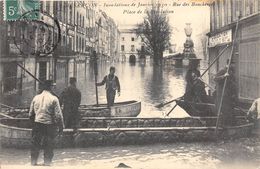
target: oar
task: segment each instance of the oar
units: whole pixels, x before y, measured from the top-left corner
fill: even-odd
[[[160,108],[175,101],[181,99],[183,96],[176,98],[172,100],[165,103],[161,103],[155,106],[156,108]]]
[[[170,116],[168,115],[176,108],[178,104],[174,104],[176,105],[166,114],[166,116]]]
[[[206,73],[212,66],[220,57],[229,46],[229,45],[228,43],[224,49],[222,49],[222,50],[218,55],[212,62],[213,63],[210,63],[209,67],[205,70],[204,71],[199,78],[203,78],[201,77],[206,74]],[[182,98],[183,96],[184,98],[184,95],[176,99],[171,100],[165,103],[161,103],[155,106],[156,108],[160,108],[177,100],[178,99]],[[191,91],[192,88],[189,88],[191,89],[186,92],[186,93]],[[197,83],[192,84],[194,85]]]
[[[202,78],[198,77],[196,80],[200,80],[202,82],[208,87],[212,90],[215,90],[212,86],[205,82]],[[195,82],[196,82],[197,81],[195,81]]]
[[[2,103],[0,103],[0,105],[11,109],[13,109],[15,108]]]
[[[10,119],[14,119],[14,117],[12,117],[3,113],[0,113],[0,115]]]
[[[242,112],[246,114],[247,114],[247,112],[241,108],[239,107],[234,107],[240,110]]]

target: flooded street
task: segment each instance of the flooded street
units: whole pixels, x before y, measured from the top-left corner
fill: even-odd
[[[119,163],[123,163],[133,168],[139,169],[144,168],[181,168],[185,169],[191,168],[195,169],[240,168],[256,169],[260,167],[260,138],[247,138],[243,139],[215,142],[191,143],[178,143],[166,144],[144,145],[101,147],[80,148],[70,149],[56,149],[55,152],[53,168],[73,168],[76,166],[80,168],[115,168]],[[155,108],[155,105],[165,102],[183,95],[185,87],[184,75],[186,69],[170,67],[154,68],[148,63],[144,64],[140,63],[133,65],[126,63],[118,63],[114,64],[106,63],[99,64],[99,72],[98,81],[101,81],[103,77],[107,74],[111,65],[116,66],[116,73],[119,78],[122,88],[120,97],[116,97],[116,101],[139,100],[142,102],[142,110],[139,117],[161,117],[170,110],[174,103],[166,106],[160,109]],[[77,73],[78,81],[78,86],[82,93],[82,104],[95,104],[95,92],[93,68],[90,64],[85,65],[79,65]],[[30,154],[29,149],[24,150],[20,149],[8,149],[2,148],[0,157],[2,168],[19,168],[21,167],[30,168]],[[182,109],[176,108],[170,116],[173,117],[182,117],[187,115]],[[99,103],[106,103],[104,87],[99,87]],[[206,68],[202,66],[201,73]],[[42,157],[39,162],[42,163]]]
[[[76,149],[61,149],[55,150],[54,163],[53,167],[58,168],[65,167],[72,168],[76,166],[80,168],[115,168],[119,163],[123,163],[133,168],[139,169],[144,168],[181,168],[205,169],[228,168],[234,168],[238,169],[243,168],[252,169],[256,169],[260,167],[260,140],[256,138],[233,140],[225,142],[216,142],[212,143],[208,142],[202,143],[177,143],[167,144],[145,145],[125,146],[103,147]],[[22,167],[26,168],[30,167],[29,154],[29,150],[6,149],[2,149],[3,153],[0,154],[1,160],[2,168]],[[41,159],[39,163],[43,163]]]
[[[184,92],[185,86],[184,78],[185,70],[181,68],[174,68],[173,66],[163,67],[153,67],[151,63],[136,63],[136,65],[131,65],[128,63],[117,63],[113,64],[107,63],[100,63],[98,67],[99,67],[98,76],[98,81],[102,81],[103,77],[109,73],[110,66],[116,66],[116,74],[120,80],[121,88],[121,96],[119,97],[116,96],[116,102],[124,101],[135,100],[141,101],[142,105],[142,110],[139,117],[162,117],[164,112],[168,112],[175,103],[170,104],[166,106],[161,109],[155,108],[156,105],[173,99],[182,96]],[[91,64],[87,64],[86,69],[86,76],[84,76],[85,71],[83,66],[78,72],[78,87],[82,94],[82,99],[81,104],[94,104],[96,103],[94,78],[93,67]],[[98,87],[99,99],[99,103],[106,103],[105,86],[100,86],[102,87]],[[175,116],[186,116],[185,112],[176,107]]]

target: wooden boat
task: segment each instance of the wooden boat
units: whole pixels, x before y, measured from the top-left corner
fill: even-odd
[[[91,105],[81,105],[79,109],[83,117],[135,117],[139,115],[141,111],[141,102],[133,100],[133,101],[120,102],[116,103],[110,108],[107,107],[107,104]]]
[[[176,104],[186,111],[190,116],[216,116],[215,111],[215,105],[211,103],[203,103],[189,102],[185,101],[182,99],[178,100],[176,100]]]
[[[126,118],[112,117],[97,117],[83,118],[79,129],[75,131],[72,129],[64,129],[63,136],[56,136],[56,147],[84,147],[100,145],[140,144],[171,142],[184,142],[207,141],[213,141],[217,139],[226,139],[244,137],[249,137],[254,126],[254,123],[248,123],[244,115],[239,117],[236,117],[237,121],[237,125],[232,127],[219,128],[217,137],[215,134],[216,117],[198,117],[176,118],[140,118],[130,117]],[[4,118],[6,119],[0,119],[1,146],[6,147],[26,148],[30,146],[31,142],[31,124],[28,118],[18,118],[10,119]]]
[[[217,116],[216,111],[215,104],[209,103],[200,103],[184,101],[183,99],[179,99],[181,100],[176,100],[176,104],[186,111],[190,116],[198,116],[202,117],[209,116]],[[242,110],[242,108],[235,108],[234,110],[236,115],[242,116],[246,114],[244,112],[247,110]]]
[[[141,111],[141,102],[132,100],[134,101],[132,101],[120,102],[116,103],[110,108],[108,108],[106,104],[92,105],[82,105],[79,107],[79,111],[82,117],[135,117],[139,115]],[[12,117],[23,118],[28,118],[28,108],[21,108],[7,109],[3,109],[2,107],[1,112],[3,115],[7,115]]]

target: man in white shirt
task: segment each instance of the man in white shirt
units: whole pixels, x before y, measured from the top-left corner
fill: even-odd
[[[260,98],[259,98],[255,100],[254,101],[251,106],[247,114],[249,120],[252,121],[256,121],[259,117],[260,119]]]
[[[46,80],[43,86],[43,91],[39,94],[34,97],[31,103],[29,112],[29,116],[33,123],[32,134],[31,160],[31,165],[37,165],[38,155],[39,157],[40,148],[43,147],[44,151],[44,165],[50,165],[54,154],[53,153],[54,139],[56,135],[57,126],[60,133],[63,131],[64,125],[63,118],[58,98],[51,93],[52,87],[52,80]]]

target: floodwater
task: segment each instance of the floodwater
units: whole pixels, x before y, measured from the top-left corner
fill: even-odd
[[[174,105],[174,103],[170,104],[166,106],[161,109],[155,108],[157,104],[168,101],[183,95],[185,87],[185,83],[183,79],[185,73],[185,69],[179,68],[174,68],[173,66],[157,67],[153,67],[151,63],[145,63],[141,62],[134,65],[130,65],[129,63],[115,63],[113,64],[104,62],[99,64],[98,73],[98,82],[102,81],[103,77],[109,73],[110,66],[116,66],[116,75],[118,76],[121,86],[121,94],[119,98],[117,95],[115,101],[117,102],[133,100],[137,100],[141,101],[142,106],[142,110],[139,117],[162,117],[164,112],[165,113],[170,110]],[[82,95],[82,104],[96,104],[96,98],[94,78],[93,67],[91,64],[87,64],[85,69],[83,65],[81,66],[83,70],[78,72],[78,87],[81,91]],[[102,87],[98,87],[98,97],[99,103],[106,103],[105,86],[100,86]],[[175,112],[175,116],[187,116],[185,112],[178,108],[176,110],[171,115],[172,117]]]
[[[135,169],[154,168],[158,169],[167,168],[189,169],[187,168],[199,169],[234,168],[260,169],[260,138],[255,137],[253,138],[245,138],[234,140],[214,142],[194,143],[182,143],[143,145],[100,147],[81,148],[69,149],[59,149],[55,150],[54,162],[53,167],[56,168],[87,168],[115,168],[119,163],[123,163]],[[186,69],[176,68],[172,66],[158,67],[154,67],[149,63],[138,63],[134,66],[127,63],[101,63],[99,67],[98,81],[101,81],[104,76],[108,73],[110,66],[116,66],[116,73],[119,78],[121,85],[121,97],[116,97],[116,101],[139,100],[142,102],[142,111],[139,117],[161,117],[170,110],[174,103],[166,106],[160,109],[155,108],[155,105],[183,95],[185,87],[185,83],[183,79]],[[90,64],[78,66],[78,87],[82,93],[82,104],[96,104],[93,68]],[[1,164],[0,168],[30,168],[30,153],[28,149],[24,150],[18,149],[6,149],[2,148],[0,155]],[[99,87],[98,93],[100,103],[106,103],[105,87]],[[187,115],[182,109],[176,108],[171,114],[172,117],[182,117]],[[40,156],[40,163],[42,163],[42,156]]]
[[[102,147],[96,147],[72,149],[57,149],[55,152],[53,167],[56,168],[74,168],[75,166],[78,168],[100,168],[105,169],[114,168],[122,163],[135,169],[142,169],[146,168],[153,169],[168,169],[172,168],[185,169],[220,169],[224,168],[241,169],[260,169],[260,138],[244,138],[246,139],[230,140],[226,142],[222,142],[188,143],[180,143],[164,144],[124,146]],[[2,168],[17,168],[21,167],[28,168],[30,167],[30,155],[29,150],[6,149],[2,149],[2,153],[0,155]],[[42,158],[40,158],[39,163],[43,163]]]

